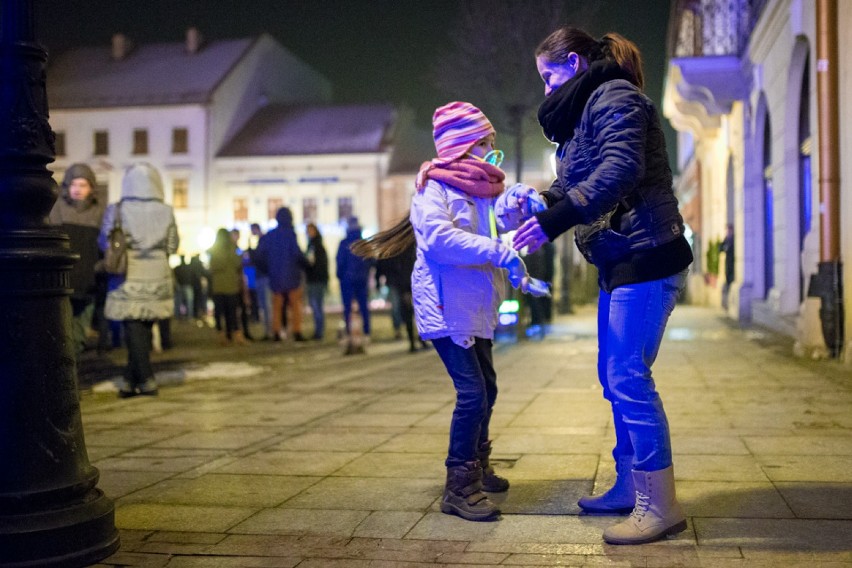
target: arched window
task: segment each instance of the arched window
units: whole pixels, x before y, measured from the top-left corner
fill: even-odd
[[[808,59],[806,58],[801,84],[801,93],[799,105],[798,143],[799,157],[799,248],[800,254],[804,249],[804,241],[807,234],[812,230],[812,202],[811,149],[812,145],[810,124],[809,75],[809,68]],[[800,265],[800,303],[804,298],[805,285],[804,274]]]
[[[771,158],[772,152],[772,136],[770,118],[767,109],[765,118],[763,142],[763,186],[764,208],[764,281],[765,285],[764,292],[764,298],[768,297],[769,292],[774,285],[774,206],[772,162]]]

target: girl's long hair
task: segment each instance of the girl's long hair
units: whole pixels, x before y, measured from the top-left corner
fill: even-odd
[[[589,63],[603,59],[609,59],[613,61],[633,78],[633,82],[641,91],[644,87],[644,79],[642,58],[640,50],[634,43],[618,33],[610,32],[604,35],[600,40],[596,40],[583,30],[568,26],[562,26],[553,32],[539,44],[535,52],[536,57],[543,56],[550,62],[561,64],[566,62],[570,53],[574,52],[584,57]]]
[[[409,218],[409,212],[391,228],[351,244],[350,250],[358,256],[365,258],[385,259],[397,256],[407,249],[416,245],[414,230]]]

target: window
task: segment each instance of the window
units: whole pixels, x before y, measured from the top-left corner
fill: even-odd
[[[246,198],[234,198],[233,203],[233,209],[234,221],[248,221],[248,204]]]
[[[348,220],[348,218],[353,216],[353,201],[352,197],[339,197],[338,200],[338,220],[344,222]]]
[[[61,157],[66,155],[66,148],[65,133],[60,131],[55,132],[55,139],[54,143],[55,151],[55,155]]]
[[[175,209],[183,209],[188,208],[188,198],[189,180],[186,178],[177,178],[173,180],[173,193],[172,204]]]
[[[303,198],[303,223],[313,222],[317,222],[318,204],[316,198]]]
[[[109,154],[109,139],[107,131],[94,131],[94,156],[104,156]]]
[[[133,155],[144,155],[148,154],[148,131],[145,129],[135,129],[133,132]]]
[[[172,154],[183,154],[188,153],[188,129],[184,128],[173,128],[172,145]]]
[[[268,211],[267,216],[267,220],[272,220],[276,219],[277,210],[284,206],[284,202],[282,198],[269,198],[267,204]]]

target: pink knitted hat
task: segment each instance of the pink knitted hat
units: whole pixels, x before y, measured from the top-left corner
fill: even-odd
[[[443,161],[452,161],[462,156],[478,141],[495,132],[493,126],[481,110],[469,103],[455,101],[438,108],[433,115],[433,135],[438,157]]]

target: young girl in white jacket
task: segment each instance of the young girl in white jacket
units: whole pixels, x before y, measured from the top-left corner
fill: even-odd
[[[452,379],[457,396],[451,424],[446,484],[440,510],[473,521],[496,520],[500,510],[483,492],[506,492],[510,482],[495,474],[490,464],[489,422],[497,395],[496,375],[493,365],[492,346],[499,305],[505,295],[505,273],[514,287],[544,295],[547,288],[528,277],[523,262],[516,252],[497,238],[497,232],[513,230],[534,211],[545,207],[533,188],[519,184],[504,192],[505,172],[485,159],[494,155],[495,131],[486,116],[476,107],[466,102],[452,102],[435,110],[432,129],[438,156],[420,168],[410,214],[410,226],[404,222],[354,251],[381,256],[391,256],[411,240],[411,227],[416,241],[416,261],[411,278],[416,322],[422,339],[431,340]],[[388,252],[387,244],[395,233],[397,250]]]

